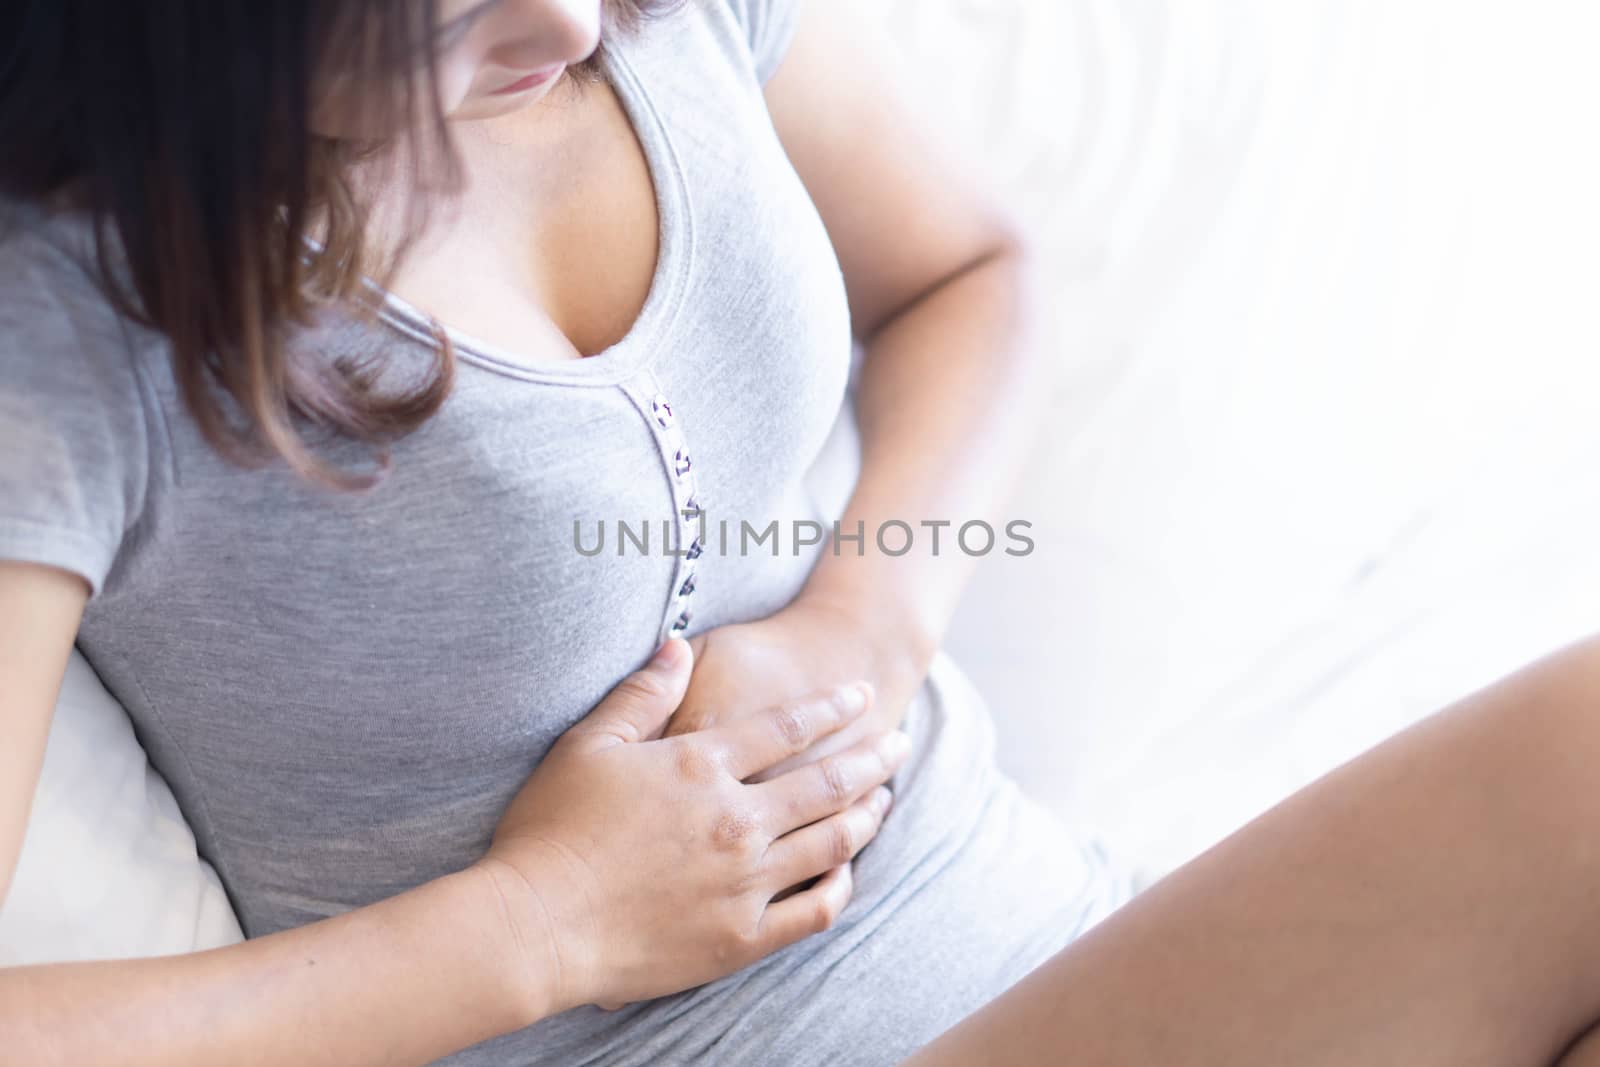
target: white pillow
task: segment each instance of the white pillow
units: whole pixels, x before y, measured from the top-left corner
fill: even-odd
[[[0,915],[0,965],[162,955],[201,950],[243,940],[240,927],[213,868],[197,855],[194,837],[164,780],[150,767],[122,706],[106,689],[85,658],[74,647],[66,671],[15,876]]]

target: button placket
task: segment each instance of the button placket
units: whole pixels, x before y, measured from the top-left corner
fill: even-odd
[[[679,420],[670,400],[651,371],[647,370],[641,375],[640,390],[634,392],[635,402],[646,415],[670,478],[670,487],[677,516],[676,565],[672,588],[659,639],[685,632],[694,618],[690,604],[698,583],[698,569],[695,565],[704,549],[699,536],[700,521],[698,513],[701,507],[693,460]]]

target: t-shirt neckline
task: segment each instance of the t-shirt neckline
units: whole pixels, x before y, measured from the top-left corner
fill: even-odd
[[[681,165],[665,124],[634,68],[617,43],[608,41],[599,53],[600,66],[614,88],[642,149],[655,193],[659,222],[657,263],[644,304],[628,332],[614,344],[594,355],[566,360],[539,360],[517,351],[483,341],[443,323],[438,324],[458,359],[516,378],[574,384],[615,385],[638,372],[660,345],[678,312],[692,259],[693,231],[689,200]],[[378,317],[403,333],[431,346],[438,346],[434,324],[428,315],[402,297],[374,285],[382,300]]]

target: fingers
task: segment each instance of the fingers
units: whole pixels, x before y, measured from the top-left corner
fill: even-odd
[[[770,708],[753,715],[745,716],[703,732],[704,736],[721,746],[727,768],[737,778],[742,780],[805,750],[818,740],[836,731],[860,716],[872,702],[872,686],[865,682],[855,682],[818,696]]]
[[[688,642],[674,636],[665,642],[645,667],[625,678],[585,717],[563,735],[562,742],[605,745],[643,741],[657,733],[682,700],[690,678],[693,657]]]
[[[813,887],[767,906],[759,925],[757,938],[763,956],[804,938],[831,928],[853,893],[853,873],[848,862],[829,870]]]
[[[769,847],[762,866],[774,885],[787,887],[795,885],[835,867],[849,863],[866,844],[876,836],[892,803],[891,791],[886,786],[879,786],[851,806],[827,818],[784,835]]]
[[[883,735],[866,739],[849,748],[748,787],[758,791],[758,809],[768,814],[767,830],[776,837],[835,814],[892,777],[910,751],[911,741],[906,732],[895,730]]]

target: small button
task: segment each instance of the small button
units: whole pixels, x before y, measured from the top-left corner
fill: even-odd
[[[685,521],[691,523],[697,521],[700,511],[699,505],[697,499],[697,495],[691,495],[685,503],[680,513],[688,513],[685,517]]]
[[[684,558],[690,561],[698,560],[702,553],[702,546],[699,538],[697,536],[692,542],[689,548],[686,552]]]
[[[692,464],[688,453],[682,449],[678,449],[674,456],[673,463],[673,469],[676,476],[681,478],[688,473],[692,468]]]
[[[680,598],[688,597],[695,591],[696,585],[696,574],[690,573],[681,585],[677,595]]]
[[[657,394],[652,402],[652,413],[660,427],[664,429],[672,427],[674,420],[674,415],[670,404],[665,396],[661,394]]]
[[[678,616],[671,628],[671,632],[677,633],[686,630],[691,620],[692,616],[690,612],[686,610]]]

